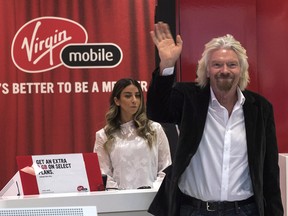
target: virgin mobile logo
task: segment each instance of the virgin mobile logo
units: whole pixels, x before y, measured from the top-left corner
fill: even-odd
[[[41,17],[30,21],[21,27],[16,34],[12,43],[11,53],[12,59],[16,67],[25,72],[32,73],[36,73],[48,71],[57,67],[63,64],[60,55],[62,48],[71,43],[87,43],[88,38],[86,30],[79,24],[71,20],[57,17]]]
[[[61,58],[63,63],[66,67],[73,68],[109,68],[116,67],[122,60],[122,52],[120,48],[116,44],[108,43],[89,43],[87,44],[70,44],[63,48],[61,52]]]

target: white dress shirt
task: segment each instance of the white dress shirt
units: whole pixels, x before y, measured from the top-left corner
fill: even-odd
[[[243,106],[245,99],[239,88],[237,89],[238,99],[229,118],[227,110],[217,100],[211,88],[210,89],[211,95],[206,122],[202,138],[198,149],[196,153],[192,158],[189,165],[179,180],[179,187],[182,192],[193,197],[206,201],[233,201],[246,199],[253,195],[252,186],[249,172],[247,150],[247,146],[245,126],[243,110]]]
[[[152,127],[156,132],[157,136],[155,141],[154,141],[152,149],[149,148],[147,141],[137,135],[133,121],[131,121],[121,125],[121,129],[114,134],[115,140],[111,152],[108,154],[105,150],[103,145],[107,139],[104,129],[102,129],[96,132],[96,139],[94,147],[94,152],[97,152],[102,173],[107,175],[107,181],[106,188],[129,189],[136,189],[142,186],[149,186],[153,188],[159,188],[165,175],[163,171],[165,168],[171,164],[171,158],[168,140],[162,127],[159,123],[155,122],[152,123]]]

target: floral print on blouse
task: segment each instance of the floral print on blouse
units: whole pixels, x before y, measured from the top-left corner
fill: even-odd
[[[168,140],[162,126],[156,122],[152,122],[152,127],[156,132],[157,135],[152,148],[150,149],[146,140],[136,134],[136,129],[132,120],[121,125],[121,129],[114,134],[115,141],[109,155],[105,150],[103,145],[107,139],[106,135],[103,128],[96,132],[96,139],[93,151],[97,153],[102,174],[107,174],[107,179],[106,188],[125,189],[136,189],[145,186],[149,186],[152,188],[159,188],[165,175],[163,171],[165,168],[171,164],[171,155]]]

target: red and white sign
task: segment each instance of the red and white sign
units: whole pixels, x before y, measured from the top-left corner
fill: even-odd
[[[85,191],[84,192],[104,190],[104,187],[98,161],[97,153],[84,153],[82,154],[60,154],[44,155],[22,156],[17,156],[17,161],[24,195],[54,193],[77,192]]]

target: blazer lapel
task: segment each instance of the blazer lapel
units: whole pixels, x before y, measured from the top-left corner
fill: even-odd
[[[255,100],[248,91],[244,91],[243,93],[245,97],[245,102],[243,106],[244,115],[245,123],[246,134],[247,144],[248,156],[248,160],[252,162],[253,156],[255,151],[257,151],[256,146],[256,136],[257,124],[254,123],[257,122],[258,105],[256,107]]]
[[[207,115],[208,111],[209,102],[210,96],[210,85],[207,85],[198,95],[198,99],[197,99],[199,107],[197,115],[198,115],[198,120],[200,121],[197,121],[198,125],[197,129],[198,129],[197,133],[199,138],[197,142],[200,143],[204,129]]]

